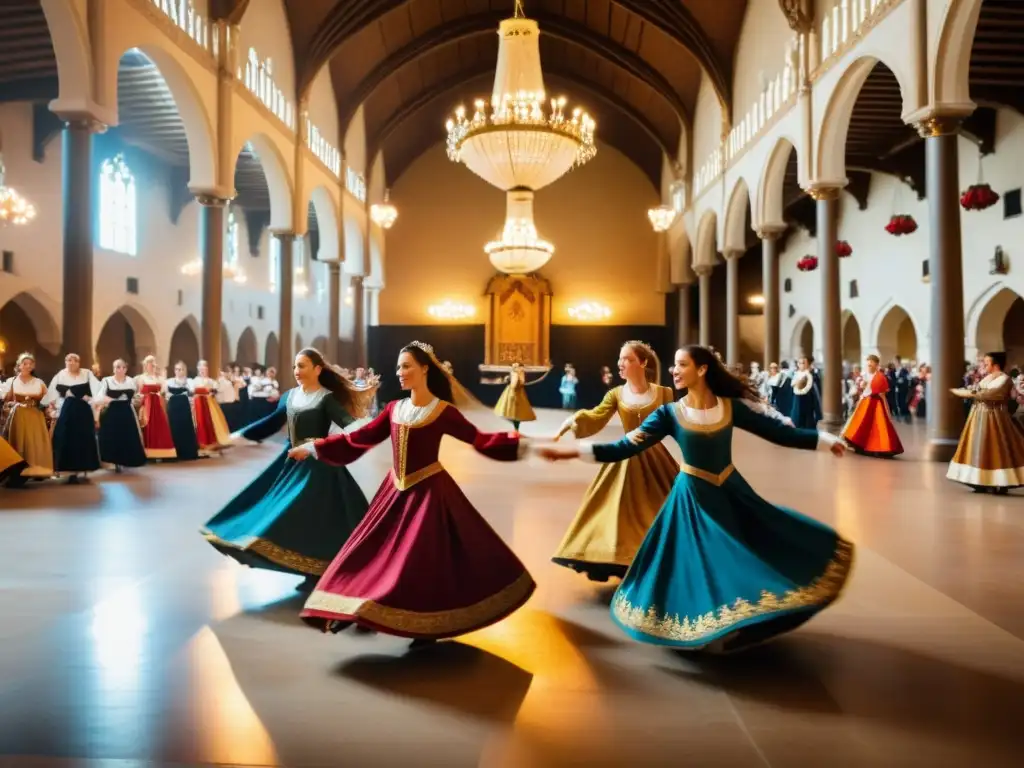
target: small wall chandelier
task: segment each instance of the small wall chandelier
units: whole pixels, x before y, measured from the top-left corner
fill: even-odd
[[[0,225],[25,225],[36,217],[36,208],[24,198],[14,189],[5,185],[5,168],[3,162],[2,155],[0,155]]]
[[[670,206],[664,205],[659,206],[648,210],[647,215],[650,222],[655,232],[661,233],[667,231],[674,224],[677,217],[676,209]]]
[[[385,190],[383,202],[380,204],[373,204],[370,209],[370,216],[373,222],[385,230],[389,230],[394,224],[398,216],[398,212],[395,206],[389,203],[389,190]]]
[[[248,281],[244,271],[225,261],[223,267],[223,274],[225,278],[229,279],[238,284],[244,284]],[[202,274],[204,261],[200,256],[183,265],[180,269],[180,273],[189,277],[194,277]]]
[[[568,309],[569,316],[575,320],[582,322],[594,322],[608,319],[611,315],[611,310],[607,307],[596,302],[584,302]]]
[[[475,315],[476,311],[474,306],[466,304],[460,304],[447,300],[439,304],[428,306],[428,314],[434,318],[444,320],[462,320],[467,319]]]

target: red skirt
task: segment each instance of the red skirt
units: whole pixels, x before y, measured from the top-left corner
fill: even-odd
[[[892,421],[884,395],[870,395],[859,402],[841,436],[859,453],[873,456],[892,457],[903,453],[904,449]]]
[[[524,565],[475,509],[448,473],[442,471],[403,491],[396,488],[391,472],[376,494],[365,517],[323,575],[300,615],[310,624],[323,629],[330,620],[353,622],[383,633],[412,638],[444,638],[464,634],[500,621],[523,605],[533,593],[536,585]]]
[[[144,424],[142,431],[146,457],[151,460],[176,458],[176,451],[173,440],[162,394],[159,390],[143,393],[142,413]]]
[[[221,447],[218,441],[210,406],[207,395],[197,393],[192,400],[192,408],[198,446],[201,451],[215,451]]]

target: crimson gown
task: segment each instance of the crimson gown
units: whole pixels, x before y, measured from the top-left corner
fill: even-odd
[[[902,444],[892,421],[886,396],[889,390],[887,377],[878,370],[866,383],[867,390],[857,404],[841,436],[858,452],[865,455],[881,457],[893,457],[904,452]]]
[[[355,622],[380,632],[406,637],[439,639],[467,633],[500,621],[526,603],[536,585],[523,564],[476,510],[438,460],[441,438],[449,434],[491,459],[511,462],[519,457],[519,437],[513,433],[481,433],[455,407],[441,400],[417,409],[407,400],[391,402],[374,420],[354,432],[329,436],[314,443],[317,459],[336,465],[349,464],[390,436],[392,442],[393,466],[370,504],[368,512],[319,581],[301,613],[306,622],[323,629],[330,621]]]
[[[137,381],[138,391],[142,398],[142,404],[140,410],[140,420],[146,457],[151,460],[176,458],[177,454],[171,433],[163,395],[163,383],[159,381],[146,381],[141,377]]]

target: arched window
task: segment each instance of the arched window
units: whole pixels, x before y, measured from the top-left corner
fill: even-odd
[[[226,263],[232,273],[236,273],[240,270],[239,257],[239,227],[233,206],[229,211],[228,215],[227,232],[227,256]]]
[[[280,272],[280,241],[278,237],[271,237],[270,241],[269,258],[269,287],[271,292],[276,292],[278,283],[278,279]]]
[[[134,256],[137,252],[137,213],[135,180],[122,155],[118,155],[103,162],[100,169],[99,210],[99,244],[101,248]]]

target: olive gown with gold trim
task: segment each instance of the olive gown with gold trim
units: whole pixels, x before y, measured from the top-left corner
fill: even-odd
[[[957,450],[948,468],[946,478],[978,489],[991,489],[1001,492],[1024,485],[1024,431],[1009,414],[1009,402],[1013,386],[1012,380],[1006,373],[1000,372],[983,377],[974,394],[975,399],[960,438]]]
[[[656,444],[646,451],[621,462],[603,464],[589,487],[577,513],[552,559],[555,563],[588,575],[591,580],[604,581],[611,576],[623,577],[672,487],[680,468],[663,444]],[[673,390],[653,383],[644,395],[636,395],[626,386],[619,386],[607,392],[601,403],[594,409],[578,411],[564,424],[559,436],[571,429],[577,438],[588,438],[602,430],[617,412],[626,432],[636,429],[658,407],[673,402]]]
[[[327,389],[320,389],[308,394],[297,388],[283,394],[274,411],[241,431],[242,437],[254,441],[266,440],[287,425],[289,442],[270,465],[206,524],[201,533],[218,550],[245,565],[315,577],[324,571],[365,515],[368,505],[365,495],[347,469],[313,461],[298,462],[286,457],[289,447],[327,436],[333,423],[343,428],[351,424],[355,419]]]
[[[810,430],[791,428],[764,412],[761,405],[721,398],[717,406],[704,412],[686,408],[682,402],[657,408],[638,428],[617,442],[592,446],[593,457],[600,462],[619,462],[647,450],[669,435],[681,446],[684,463],[671,491],[612,601],[612,619],[634,640],[684,649],[729,652],[756,644],[797,627],[831,604],[845,585],[852,565],[854,546],[824,524],[762,499],[732,465],[732,434],[735,426],[781,446],[811,450],[829,445],[835,439]]]
[[[507,384],[494,408],[494,413],[500,417],[512,422],[518,428],[518,423],[536,420],[536,416],[530,403],[526,391],[526,376],[524,372],[512,370]]]

